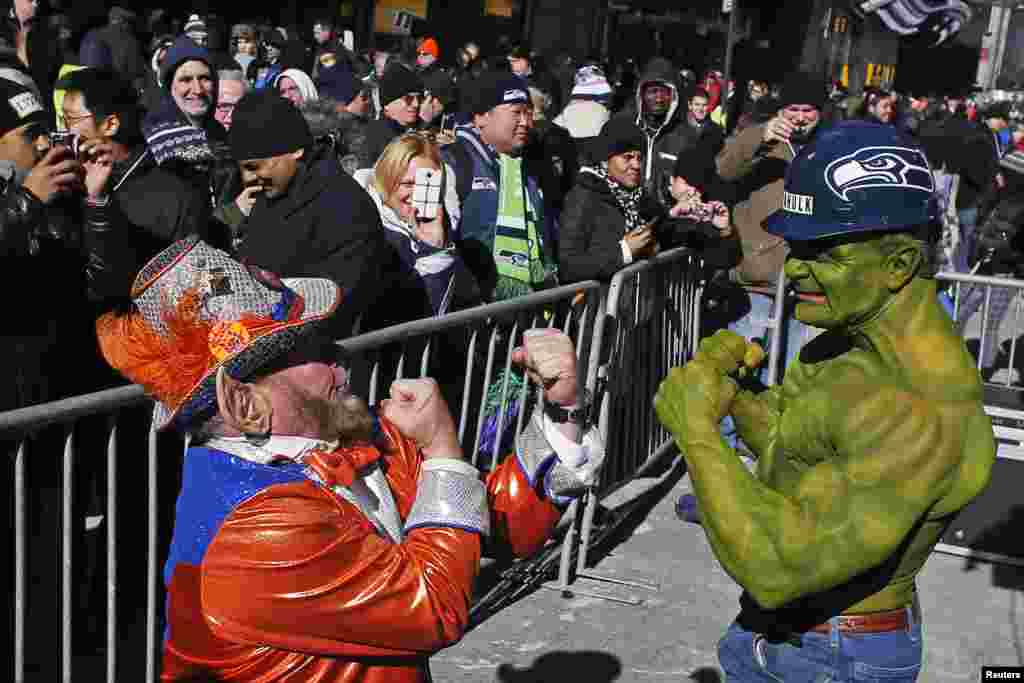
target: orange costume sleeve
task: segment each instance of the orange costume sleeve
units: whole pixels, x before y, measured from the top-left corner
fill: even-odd
[[[220,680],[273,681],[286,672],[300,676],[294,680],[341,681],[423,681],[426,656],[459,640],[465,630],[481,553],[481,534],[458,528],[427,526],[410,529],[398,545],[380,535],[357,507],[312,481],[270,486],[232,510],[207,550],[197,580],[204,624],[194,624],[187,635],[178,628],[168,646],[182,651],[170,660],[197,662],[196,653],[207,652]],[[486,480],[493,542],[520,556],[542,547],[560,516],[559,509],[531,485],[516,457],[508,457]],[[423,461],[414,444],[382,420],[391,447],[383,453],[387,479],[402,519],[406,521],[416,499]]]

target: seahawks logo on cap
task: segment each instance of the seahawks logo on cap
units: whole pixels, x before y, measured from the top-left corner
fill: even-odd
[[[903,147],[865,147],[835,160],[826,167],[825,178],[829,189],[838,197],[848,202],[850,190],[878,187],[896,187],[917,189],[931,194],[934,190],[933,178],[926,158],[919,150]]]

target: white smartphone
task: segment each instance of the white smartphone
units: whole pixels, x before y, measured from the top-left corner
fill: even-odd
[[[416,172],[412,201],[412,205],[417,211],[417,217],[421,220],[433,220],[438,216],[441,200],[442,173],[438,170],[422,168]]]

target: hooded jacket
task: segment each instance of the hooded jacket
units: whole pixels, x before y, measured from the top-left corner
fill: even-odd
[[[685,148],[695,143],[695,138],[685,119],[685,112],[680,112],[682,98],[676,80],[676,70],[667,59],[655,58],[650,61],[639,79],[635,95],[635,110],[627,110],[618,115],[630,118],[643,131],[647,141],[644,164],[643,182],[648,193],[664,204],[668,204],[667,196],[672,170],[680,152]],[[644,113],[643,92],[646,86],[655,83],[667,85],[672,93],[672,101],[663,119],[657,122],[650,120]]]
[[[304,71],[293,68],[286,70],[274,77],[272,82],[272,86],[275,90],[278,89],[281,79],[286,77],[290,79],[295,83],[299,90],[304,102],[314,101],[319,99],[319,94],[317,88],[310,77]]]

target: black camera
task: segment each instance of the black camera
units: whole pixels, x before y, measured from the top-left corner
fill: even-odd
[[[78,159],[79,155],[80,136],[76,133],[69,131],[55,131],[50,133],[49,138],[51,147],[53,146],[62,145],[70,150],[73,158]]]

